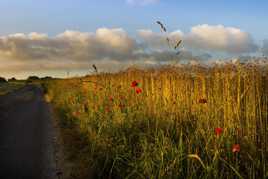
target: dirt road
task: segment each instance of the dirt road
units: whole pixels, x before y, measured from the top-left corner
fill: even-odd
[[[51,116],[51,111],[48,104],[44,103],[42,89],[32,85],[28,85],[18,90],[5,96],[0,96],[0,179],[33,179],[54,178],[55,171],[55,167],[53,147],[53,130]]]

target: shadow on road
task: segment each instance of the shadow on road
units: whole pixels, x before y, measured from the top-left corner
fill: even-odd
[[[0,96],[0,179],[31,179],[54,178],[53,176],[55,165],[53,161],[53,130],[51,116],[51,111],[47,103],[43,99],[43,93],[40,87],[29,85],[5,96]]]

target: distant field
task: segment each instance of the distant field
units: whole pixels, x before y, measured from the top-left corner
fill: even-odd
[[[268,66],[259,66],[252,64],[228,64],[223,66],[216,66],[212,68],[206,68],[198,66],[187,66],[180,68],[169,67],[156,70],[150,70],[146,71],[136,70],[114,74],[104,74],[94,75],[80,79],[57,80],[49,82],[45,85],[47,89],[48,95],[59,115],[64,143],[67,147],[70,160],[75,164],[71,174],[77,178],[85,178],[92,174],[94,178],[160,178],[216,178],[221,179],[230,178],[268,178]]]
[[[5,95],[7,93],[17,89],[20,88],[26,84],[23,82],[10,82],[8,83],[0,83],[0,95]]]

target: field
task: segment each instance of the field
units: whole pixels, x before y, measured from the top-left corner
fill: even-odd
[[[131,69],[127,71],[114,74],[101,74],[91,75],[86,77],[51,81],[45,84],[47,93],[46,98],[51,101],[58,115],[64,142],[68,151],[69,159],[75,162],[72,172],[74,178],[84,178],[90,176],[94,178],[206,178],[268,178],[268,66],[259,66],[252,64],[227,64],[222,66],[207,67],[195,66],[173,67],[164,67],[160,69],[144,70]]]
[[[1,83],[0,86],[0,96],[3,95],[7,94],[7,93],[15,90],[21,88],[24,84],[24,82],[10,82],[8,83]]]

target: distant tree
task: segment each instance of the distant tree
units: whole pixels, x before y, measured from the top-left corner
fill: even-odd
[[[35,76],[30,76],[29,75],[28,80],[39,80],[39,77]]]
[[[39,77],[35,76],[29,76],[26,82],[28,83],[32,83],[32,82],[40,80],[39,79]]]
[[[0,78],[0,83],[6,83],[7,81],[5,78],[1,77]]]
[[[17,79],[13,77],[7,80],[10,82],[18,81],[17,80]]]
[[[48,76],[41,78],[41,80],[49,80],[54,79],[52,77]]]

